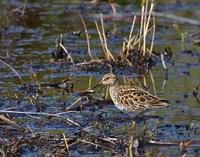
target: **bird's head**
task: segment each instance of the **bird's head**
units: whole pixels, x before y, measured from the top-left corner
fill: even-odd
[[[104,75],[101,80],[99,84],[106,85],[114,85],[116,83],[117,79],[116,75],[112,73],[108,73]]]

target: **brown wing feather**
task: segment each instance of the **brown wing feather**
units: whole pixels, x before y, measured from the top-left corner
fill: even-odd
[[[160,107],[166,106],[169,102],[166,100],[161,99],[142,89],[138,88],[123,88],[123,86],[119,92],[118,90],[118,96],[122,104],[129,110],[134,110],[143,111],[147,109],[159,108]]]

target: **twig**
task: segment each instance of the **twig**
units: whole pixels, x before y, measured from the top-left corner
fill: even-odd
[[[59,44],[63,49],[67,55],[70,60],[73,65],[74,63],[73,59],[67,50],[63,45],[64,44],[60,43]]]
[[[23,83],[24,85],[24,82],[20,75],[19,74],[12,66],[0,59],[0,62],[12,70],[17,76],[20,80],[22,85]]]
[[[71,104],[66,110],[67,111],[78,102],[80,101],[82,97],[79,97],[76,101]],[[60,114],[60,113],[59,112],[59,114]]]
[[[82,129],[81,125],[80,125],[72,120],[66,117],[64,117],[60,116],[66,114],[70,113],[75,112],[77,111],[70,111],[59,113],[53,113],[55,114],[51,113],[39,112],[30,112],[16,111],[8,110],[10,111],[4,110],[0,110],[0,113],[15,114],[20,114],[33,115],[46,116],[50,116],[54,117],[63,118],[69,122],[75,125],[76,126],[81,127]]]
[[[0,119],[9,124],[15,127],[16,128],[20,129],[21,130],[25,130],[25,128],[18,125],[14,122],[2,115],[0,115]]]
[[[70,157],[70,153],[68,144],[65,134],[63,134],[64,142],[66,149],[67,149],[68,157]]]

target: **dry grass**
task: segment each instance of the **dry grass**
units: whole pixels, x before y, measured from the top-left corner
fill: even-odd
[[[115,62],[115,59],[113,55],[109,49],[107,44],[107,40],[106,38],[104,26],[102,14],[101,15],[101,32],[98,24],[96,21],[95,23],[99,36],[101,43],[102,48],[104,55],[105,59],[111,62]]]
[[[79,15],[81,19],[82,23],[83,24],[86,36],[88,48],[88,52],[91,59],[93,60],[93,55],[92,57],[91,51],[89,39],[89,37],[86,25],[84,20],[81,14],[80,13],[79,11]]]
[[[140,22],[140,31],[134,35],[133,36],[134,25],[135,27],[136,16],[134,16],[132,25],[128,39],[124,41],[122,49],[120,55],[122,62],[125,62],[129,64],[127,65],[133,65],[137,66],[144,65],[148,64],[148,61],[152,54],[153,47],[154,43],[155,31],[155,20],[154,16],[152,19],[152,14],[154,5],[153,0],[144,0],[142,6],[141,12],[140,15],[141,15]],[[151,43],[149,47],[147,45],[147,36],[148,38],[151,34]]]
[[[102,50],[104,55],[104,59],[112,63],[117,63],[117,62],[123,65],[127,65],[139,67],[137,66],[147,66],[150,58],[152,56],[152,52],[154,43],[155,31],[155,19],[152,14],[154,5],[153,0],[144,0],[142,3],[141,13],[137,13],[141,16],[140,21],[140,28],[139,32],[134,34],[134,28],[136,21],[137,15],[134,16],[131,28],[128,39],[125,39],[125,40],[122,45],[123,45],[121,50],[119,56],[114,57],[113,53],[109,50],[105,33],[105,28],[104,26],[102,14],[101,15],[101,23],[100,27],[96,21],[95,23],[96,27],[99,37],[101,44]],[[147,44],[147,38],[151,37],[151,42],[149,46]],[[115,59],[119,57],[119,60]]]

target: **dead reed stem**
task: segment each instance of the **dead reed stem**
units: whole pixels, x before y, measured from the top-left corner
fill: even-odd
[[[153,0],[143,0],[142,2],[142,6],[140,14],[141,15],[140,22],[140,28],[139,32],[134,35],[133,36],[133,31],[137,15],[134,16],[131,28],[128,39],[123,42],[123,44],[121,54],[122,60],[127,62],[129,66],[130,65],[146,65],[148,64],[148,60],[152,53],[154,41],[155,33],[155,18],[153,18],[153,22],[151,22],[152,17],[153,7],[154,7]],[[150,36],[151,34],[151,44],[149,48],[147,46],[147,37]]]
[[[95,23],[99,37],[103,51],[106,58],[107,58],[106,50],[105,49],[103,39],[101,35],[99,27],[97,22],[95,20]]]
[[[81,127],[79,124],[72,120],[66,117],[62,117],[62,115],[64,115],[68,113],[77,112],[75,111],[69,111],[58,113],[54,113],[38,112],[30,112],[16,111],[8,110],[10,111],[6,110],[0,110],[0,113],[15,114],[20,114],[31,115],[46,116],[50,116],[54,117],[63,118],[69,122],[70,123],[76,126]]]
[[[65,146],[67,150],[68,156],[69,157],[70,157],[70,153],[68,144],[65,134],[63,132],[63,137]]]
[[[16,123],[7,118],[3,115],[0,115],[0,119],[5,122],[15,127],[16,128],[17,128],[21,130],[25,130],[25,128],[16,124]]]
[[[110,5],[112,9],[114,15],[116,15],[116,10],[113,0],[108,0],[108,2]]]
[[[135,24],[136,18],[136,14],[133,19],[132,25],[131,28],[129,35],[129,40],[133,39],[132,38],[132,36]]]
[[[101,15],[101,21],[102,33],[104,44],[104,45],[108,59],[109,60],[115,61],[115,60],[112,54],[108,48],[107,42],[105,34],[104,25],[102,14]]]
[[[151,69],[149,72],[152,83],[154,93],[155,97],[157,95],[155,83],[153,75]]]
[[[132,46],[136,46],[139,42],[140,43],[144,36],[144,34],[142,34],[142,35],[138,37],[138,35],[136,39],[135,37],[135,40],[132,45]],[[149,28],[147,33],[151,31],[153,27],[151,27]],[[140,46],[137,47],[140,48]]]
[[[134,39],[135,36],[132,36],[135,24],[136,18],[136,16],[134,16],[131,28],[129,35],[128,43],[127,44],[127,49],[128,47],[127,51],[129,51],[130,47],[131,44]],[[130,63],[129,62],[129,64],[130,64]]]
[[[153,55],[152,54],[154,44],[155,36],[155,31],[156,27],[155,20],[155,16],[153,16],[153,26],[152,35],[151,44],[149,52],[149,56]]]
[[[141,78],[143,78],[143,83],[146,88],[147,86],[147,84],[146,80],[145,75]]]
[[[97,28],[97,32],[98,32],[102,48],[106,59],[109,61],[115,62],[115,58],[114,57],[110,51],[108,47],[106,38],[105,33],[103,20],[102,13],[101,16],[101,31],[100,30],[97,22],[95,22],[96,28]],[[102,31],[102,33],[100,32]]]
[[[148,4],[148,0],[146,0],[142,3],[145,3],[142,5],[146,5],[144,7],[144,12],[143,16],[144,14],[143,27],[143,31],[142,32],[143,36],[143,40],[142,45],[143,43],[142,48],[143,46],[143,51],[141,51],[143,56],[145,56],[146,48],[146,30],[147,22],[146,18],[147,18]]]
[[[59,43],[59,46],[61,46],[63,50],[64,50],[67,55],[67,56],[70,60],[73,65],[74,63],[73,59],[67,50],[62,43]]]
[[[81,12],[78,12],[81,19],[82,23],[84,27],[86,37],[88,49],[88,53],[91,59],[93,60],[94,59],[91,53],[90,43],[89,38],[88,32],[87,29],[85,22],[81,14],[79,13]]]
[[[66,110],[67,111],[70,109],[81,100],[82,97],[79,97],[76,101],[71,104]]]
[[[143,21],[144,21],[144,5],[142,4],[142,9],[141,9],[140,33],[139,33],[139,37],[141,37],[142,36],[142,32],[143,32]],[[139,48],[141,46],[141,42],[139,41]],[[142,2],[143,3],[143,2]]]
[[[145,31],[147,35],[148,32],[148,29],[149,27],[152,14],[154,6],[153,0],[152,0],[149,13],[148,15],[148,19],[146,29]],[[155,19],[153,16],[153,25],[152,23],[153,27],[152,25],[153,29],[152,32],[153,30],[152,37],[152,44],[153,42],[152,47],[154,43],[155,27]],[[148,55],[150,56],[151,54]],[[151,51],[152,51],[151,49],[150,53]]]

